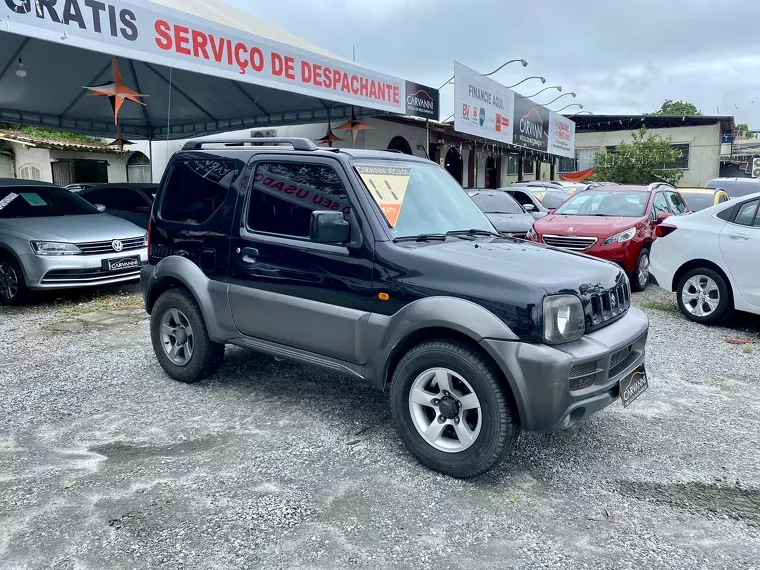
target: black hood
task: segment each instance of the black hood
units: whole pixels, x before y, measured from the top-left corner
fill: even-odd
[[[521,240],[502,238],[461,239],[449,237],[446,241],[412,242],[389,244],[376,252],[382,256],[387,267],[398,268],[398,273],[387,276],[387,281],[391,281],[397,293],[398,309],[404,304],[426,296],[452,296],[468,299],[485,307],[505,321],[516,334],[526,340],[536,341],[541,339],[543,324],[543,300],[547,295],[562,294],[578,295],[586,308],[592,296],[616,288],[626,281],[625,274],[617,265],[582,254],[569,252]]]

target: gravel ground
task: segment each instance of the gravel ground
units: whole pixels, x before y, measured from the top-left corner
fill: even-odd
[[[0,569],[63,569],[402,568],[749,569],[760,565],[760,319],[745,316],[726,328],[706,328],[688,322],[676,312],[673,297],[652,286],[634,299],[652,318],[648,359],[651,389],[626,411],[619,404],[568,431],[549,435],[524,434],[510,459],[483,477],[467,481],[453,480],[424,469],[405,451],[391,423],[387,396],[338,376],[230,348],[222,372],[200,385],[186,386],[166,379],[153,357],[146,320],[66,334],[50,325],[83,311],[51,303],[24,309],[0,309],[0,485]]]

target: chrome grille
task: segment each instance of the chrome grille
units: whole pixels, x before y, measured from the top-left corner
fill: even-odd
[[[597,242],[599,238],[591,237],[570,236],[548,235],[544,235],[542,238],[543,243],[550,246],[576,251],[586,251],[592,248]]]
[[[127,251],[133,251],[145,247],[143,237],[137,237],[135,238],[128,238],[120,240],[114,240],[94,242],[87,242],[74,244],[86,255],[98,255],[114,253],[121,253]],[[116,251],[113,246],[115,241],[120,241],[123,247],[120,251]]]
[[[52,270],[46,273],[41,282],[44,284],[70,284],[74,283],[89,284],[96,284],[100,281],[105,281],[117,278],[125,278],[130,277],[139,278],[141,267],[137,267],[116,271],[110,271],[103,269]]]
[[[621,316],[630,308],[631,300],[631,295],[628,281],[624,279],[617,287],[601,293],[596,293],[591,295],[585,307],[586,319],[586,332],[594,330],[615,320]]]

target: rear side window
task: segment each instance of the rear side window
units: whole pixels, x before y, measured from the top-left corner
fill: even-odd
[[[198,158],[196,159],[181,159],[176,161],[167,181],[161,205],[160,215],[163,219],[192,225],[204,224],[220,208],[225,201],[232,185],[244,164],[240,161],[210,158]]]
[[[758,206],[759,200],[754,200],[740,205],[735,221],[736,224],[748,226],[752,226],[755,220],[755,216]]]
[[[735,212],[738,206],[734,206],[732,207],[728,207],[720,211],[717,215],[718,218],[727,222],[730,222],[733,218]]]
[[[308,238],[310,234],[311,212],[326,210],[350,212],[350,202],[345,188],[336,170],[331,167],[320,164],[288,162],[263,162],[257,165],[250,197],[247,223],[249,228],[254,231],[303,238]]]

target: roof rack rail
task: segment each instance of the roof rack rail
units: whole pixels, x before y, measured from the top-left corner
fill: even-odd
[[[666,187],[670,187],[672,188],[674,187],[670,184],[665,182],[654,182],[649,185],[648,188],[649,191],[652,191],[662,186]]]
[[[285,137],[273,137],[269,138],[263,137],[255,138],[227,139],[198,139],[189,141],[183,146],[183,150],[200,150],[206,145],[243,146],[247,144],[254,145],[266,145],[289,144],[297,151],[314,151],[320,148],[313,142],[307,138]]]

